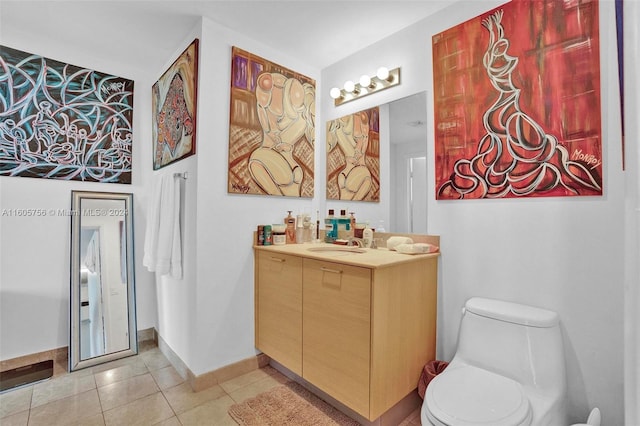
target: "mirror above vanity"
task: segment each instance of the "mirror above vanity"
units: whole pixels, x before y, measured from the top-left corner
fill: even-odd
[[[390,221],[389,230],[398,233],[408,233],[427,234],[427,139],[427,106],[426,92],[421,92],[393,101],[389,103],[390,151],[390,174],[391,190]]]
[[[71,278],[69,371],[71,371],[132,355],[137,354],[137,334],[135,308],[135,291],[133,261],[133,230],[132,193],[119,193],[72,191],[71,230]]]

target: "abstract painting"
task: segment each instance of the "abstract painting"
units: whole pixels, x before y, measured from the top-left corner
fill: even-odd
[[[375,107],[370,109],[357,112],[328,122],[326,127],[327,143],[327,199],[361,201],[369,201],[380,202],[380,155],[379,132],[379,108]]]
[[[541,197],[602,195],[602,160],[598,1],[514,0],[509,3],[443,32],[433,36],[436,199]]]
[[[42,56],[0,46],[0,175],[114,183],[131,183],[132,127],[134,82],[131,80],[49,59]]]
[[[315,80],[293,71],[236,47],[232,47],[232,56],[228,172],[228,193],[298,197],[313,197],[314,187],[315,96]]]
[[[189,156],[195,154],[196,144],[197,85],[198,73],[198,50],[199,40],[195,39],[163,74],[153,86],[152,91],[153,129],[153,169],[155,170]]]

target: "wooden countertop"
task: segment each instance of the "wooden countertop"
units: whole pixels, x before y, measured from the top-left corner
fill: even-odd
[[[438,257],[440,252],[424,254],[404,254],[385,248],[370,249],[366,248],[349,247],[321,242],[322,243],[314,243],[292,244],[263,246],[259,245],[254,245],[254,249],[258,250],[284,254],[357,266],[371,268],[381,268],[431,257]],[[346,248],[349,249],[356,249],[363,252],[356,253],[347,251],[339,251]],[[426,241],[418,241],[415,237],[413,242],[428,242]],[[435,240],[429,240],[430,244],[435,244]],[[314,249],[325,250],[329,251],[314,251]]]

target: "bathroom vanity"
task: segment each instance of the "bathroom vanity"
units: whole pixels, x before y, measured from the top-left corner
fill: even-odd
[[[362,249],[321,243],[313,244],[306,243],[275,246],[255,246],[255,343],[257,348],[274,360],[322,391],[369,420],[375,420],[415,390],[423,367],[429,361],[435,359],[437,288],[437,264],[439,253],[412,255],[402,254],[384,249]],[[439,237],[421,236],[423,242],[439,245]]]

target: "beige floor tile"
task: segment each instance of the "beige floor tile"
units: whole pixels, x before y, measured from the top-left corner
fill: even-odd
[[[220,386],[216,385],[199,392],[193,392],[189,384],[185,382],[177,386],[168,389],[164,391],[164,394],[174,411],[178,414],[182,413],[197,406],[225,395],[224,391]]]
[[[139,362],[141,356],[137,355],[134,355],[118,359],[107,363],[101,364],[91,367],[91,372],[95,374],[98,373],[109,370],[126,365],[134,363]]]
[[[74,373],[62,376],[46,381],[34,385],[31,406],[33,408],[74,395],[80,394],[92,389],[96,388],[95,381],[93,375],[82,373],[78,374]]]
[[[152,340],[144,340],[146,341],[139,342],[138,345],[138,353],[140,354],[150,350],[157,349],[157,344]]]
[[[103,416],[103,412],[90,417],[77,420],[75,423],[71,423],[71,425],[76,426],[105,426],[105,421]]]
[[[160,369],[151,371],[151,373],[160,389],[164,390],[175,386],[184,382],[184,380],[175,369],[173,366],[169,366]]]
[[[33,386],[28,386],[26,387],[20,388],[1,394],[0,395],[0,418],[3,418],[7,416],[30,409],[33,390]]]
[[[34,426],[43,425],[47,426],[62,425],[66,426],[79,423],[81,424],[83,419],[90,419],[101,413],[101,406],[96,389],[92,390],[65,398],[31,409],[29,421],[29,426]]]
[[[155,370],[163,368],[172,365],[169,361],[160,350],[156,348],[145,352],[139,355],[143,359],[149,370]]]
[[[0,419],[0,425],[5,426],[27,426],[30,412],[27,410],[7,416]]]
[[[258,369],[237,377],[233,379],[220,383],[220,385],[228,394],[248,385],[277,374],[280,375],[282,374],[271,368],[271,370],[265,369]]]
[[[178,419],[178,418],[175,416],[161,422],[155,424],[154,426],[182,426],[182,425]]]
[[[280,385],[288,380],[285,376],[269,375],[269,376],[229,393],[232,399],[238,403],[242,402],[259,394]]]
[[[237,423],[228,415],[228,410],[235,402],[227,394],[217,399],[205,403],[183,413],[178,416],[180,421],[183,426],[199,425],[232,426],[237,426]]]
[[[98,391],[103,412],[111,409],[134,401],[159,391],[159,389],[150,373],[126,379],[103,387],[98,388]]]
[[[150,372],[141,358],[136,358],[124,365],[107,370],[99,372],[94,375],[97,387],[101,387],[123,380],[140,375]]]
[[[104,412],[105,422],[106,426],[120,426],[125,425],[129,426],[138,425],[152,425],[163,421],[175,416],[173,411],[160,391],[142,398]]]

